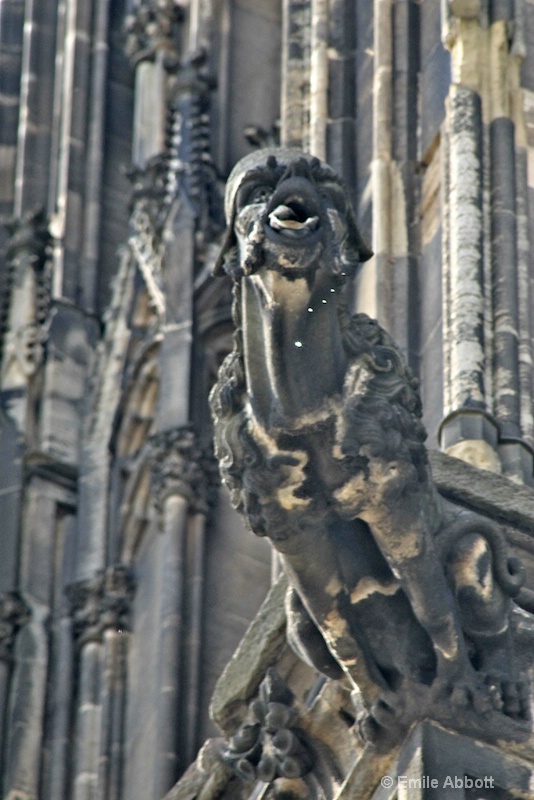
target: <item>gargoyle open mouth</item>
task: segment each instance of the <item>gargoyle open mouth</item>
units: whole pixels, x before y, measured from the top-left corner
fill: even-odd
[[[279,204],[268,214],[267,218],[269,226],[279,234],[288,238],[299,239],[304,238],[318,229],[320,222],[319,216],[308,211],[300,198],[296,197],[288,197],[284,202]]]

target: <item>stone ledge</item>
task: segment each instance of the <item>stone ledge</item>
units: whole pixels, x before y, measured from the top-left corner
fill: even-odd
[[[534,490],[518,484],[500,475],[478,468],[458,459],[438,451],[429,451],[429,458],[435,483],[441,494],[448,499],[487,514],[498,521],[515,525],[534,533]]]
[[[267,670],[276,660],[286,643],[286,617],[284,599],[287,588],[287,578],[282,574],[270,591],[222,674],[215,687],[210,708],[210,716],[226,735],[233,734],[242,722],[243,715],[247,710],[247,702],[255,693]]]

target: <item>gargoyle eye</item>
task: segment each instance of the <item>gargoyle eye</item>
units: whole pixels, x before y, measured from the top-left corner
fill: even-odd
[[[325,183],[321,188],[320,193],[323,200],[326,204],[335,207],[340,213],[344,214],[346,209],[346,203],[343,191],[337,184],[331,183]]]
[[[237,205],[238,209],[250,204],[263,203],[269,200],[273,192],[273,187],[268,184],[258,184],[251,186],[245,186],[238,192]]]

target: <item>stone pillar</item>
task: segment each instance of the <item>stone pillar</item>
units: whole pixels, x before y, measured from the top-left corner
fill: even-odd
[[[448,160],[444,190],[447,234],[443,273],[444,321],[444,338],[447,344],[445,359],[446,372],[444,405],[445,417],[440,430],[440,444],[448,453],[468,460],[475,459],[479,465],[499,472],[499,464],[495,451],[497,443],[497,428],[487,406],[485,381],[487,352],[485,334],[484,227],[483,191],[484,170],[481,97],[475,90],[461,84],[453,84],[450,89],[447,110],[446,151]]]
[[[4,796],[9,799],[21,796],[28,800],[39,800],[40,792],[41,743],[44,720],[47,674],[49,661],[47,624],[49,616],[49,610],[43,603],[33,600],[28,600],[29,618],[17,634],[13,656],[15,666],[10,682],[10,698],[7,729],[11,734],[5,744]]]
[[[310,75],[312,27],[312,0],[284,0],[283,5],[282,32],[282,77],[281,100],[281,145],[308,150],[310,142]]]
[[[43,345],[46,339],[46,323],[49,306],[49,278],[48,263],[51,241],[47,217],[42,209],[27,213],[23,218],[13,221],[10,226],[11,237],[7,257],[10,280],[9,309],[7,313],[7,328],[3,343],[0,381],[5,399],[4,407],[22,433],[26,434],[26,400],[28,384],[42,363],[43,357]]]
[[[0,763],[6,763],[4,752],[5,743],[3,738],[6,727],[6,714],[14,644],[17,631],[29,620],[29,610],[27,606],[16,592],[5,592],[0,597]]]
[[[324,124],[323,97],[322,92],[326,84],[327,91],[325,159],[338,174],[342,175],[349,189],[355,188],[356,180],[356,95],[355,82],[356,60],[355,56],[356,42],[356,9],[354,5],[343,0],[328,0],[328,3],[320,3],[314,12],[312,32],[326,54],[314,59],[312,63],[316,76],[312,73],[312,96],[317,95],[318,103],[311,113],[313,126],[321,131]],[[325,26],[329,35],[327,39],[322,32]],[[314,122],[316,114],[319,116],[319,123]],[[327,17],[326,26],[323,21],[325,13]],[[314,50],[314,43],[312,43],[312,58]]]
[[[135,93],[133,147],[133,161],[136,166],[143,167],[149,159],[163,151],[164,145],[164,130],[167,94],[167,78],[166,67],[169,60],[174,61],[180,49],[180,29],[183,18],[183,9],[172,0],[159,1],[155,0],[142,0],[133,13],[126,18],[127,43],[126,50],[135,68]]]
[[[47,706],[47,736],[44,742],[43,771],[41,782],[41,800],[62,800],[66,796],[69,767],[71,736],[71,714],[73,698],[73,644],[72,621],[68,614],[62,614],[56,622],[52,622],[51,652]]]
[[[19,114],[21,70],[25,4],[16,0],[13,2],[5,2],[0,5],[0,49],[3,54],[3,65],[0,77],[0,112],[3,121],[0,133],[0,145],[2,156],[0,167],[0,181],[2,185],[2,197],[0,201],[0,213],[4,219],[14,213],[14,192]],[[0,234],[0,242],[4,239],[3,230]]]
[[[514,3],[497,3],[491,9],[489,36],[490,60],[490,143],[492,207],[491,217],[494,323],[494,380],[495,414],[501,430],[499,449],[504,474],[519,482],[534,483],[534,464],[532,450],[523,436],[528,430],[531,415],[525,412],[525,405],[532,405],[529,387],[524,378],[524,365],[529,359],[529,348],[525,340],[524,304],[528,297],[520,299],[520,288],[527,289],[524,278],[525,266],[521,262],[521,221],[518,217],[517,198],[526,195],[526,177],[521,167],[526,138],[523,118],[519,75],[522,59],[521,47],[515,48],[509,37],[510,24],[517,28],[521,21],[515,19]],[[517,177],[522,183],[518,193]]]
[[[19,3],[24,9],[24,19],[21,72],[19,80],[19,96],[16,162],[14,186],[14,204],[13,211],[16,216],[22,216],[39,205],[47,208],[50,174],[55,155],[51,153],[51,131],[53,126],[56,32],[59,14],[59,3],[35,3]],[[17,24],[12,13],[10,19],[2,20],[2,28],[6,22],[9,31],[9,22]],[[86,3],[90,10],[91,2]],[[80,99],[80,108],[84,104]]]
[[[328,58],[329,34],[329,0],[312,0],[311,7],[310,81],[310,123],[309,152],[322,160],[326,160],[328,108],[329,63]]]
[[[96,313],[98,301],[98,266],[101,208],[101,193],[104,150],[104,138],[107,70],[108,64],[108,36],[110,0],[96,0],[93,27],[91,90],[88,117],[87,152],[86,160],[87,166],[87,173],[84,197],[85,204],[84,215],[84,231],[81,252],[80,277],[80,305],[86,310],[92,313]]]
[[[214,469],[213,460],[207,460],[205,454],[197,448],[192,430],[188,426],[156,434],[151,441],[152,491],[159,514],[164,544],[161,555],[160,643],[158,649],[160,656],[160,702],[158,708],[158,767],[155,771],[154,797],[162,797],[176,779],[178,771],[186,766],[191,759],[198,714],[198,672],[200,652],[200,628],[201,622],[205,520],[210,499],[211,476]]]
[[[445,16],[445,42],[451,51],[453,83],[449,94],[446,139],[449,176],[444,191],[447,231],[444,259],[444,316],[448,326],[449,351],[447,357],[445,417],[441,429],[441,444],[449,453],[522,482],[533,483],[532,451],[529,443],[532,432],[531,344],[528,329],[529,286],[527,261],[526,188],[524,147],[525,137],[519,82],[519,70],[522,57],[521,32],[511,45],[509,34],[515,11],[513,3],[492,3],[488,20],[480,2],[461,0],[448,4]],[[522,29],[515,20],[514,30]]]
[[[71,585],[66,589],[72,606],[73,626],[78,652],[78,698],[76,716],[76,737],[73,750],[73,762],[72,795],[75,800],[119,800],[121,789],[122,759],[122,731],[125,697],[125,658],[127,646],[128,617],[133,589],[133,580],[129,570],[118,565],[101,571],[91,580]]]
[[[56,244],[54,252],[54,296],[85,306],[85,311],[93,311],[92,300],[85,292],[80,291],[84,279],[80,272],[85,216],[86,187],[97,177],[95,172],[89,179],[89,172],[98,166],[88,161],[88,132],[91,126],[89,115],[92,89],[92,74],[93,15],[100,0],[73,0],[65,4],[60,43],[62,54],[55,77],[54,113],[59,131],[53,147],[57,152],[57,167],[51,178],[49,190],[49,202],[54,211],[54,233]],[[52,164],[56,161],[54,153]]]

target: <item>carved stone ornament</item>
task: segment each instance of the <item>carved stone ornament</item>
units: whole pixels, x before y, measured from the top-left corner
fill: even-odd
[[[168,164],[167,203],[169,207],[176,196],[185,197],[196,219],[198,231],[211,240],[219,236],[224,227],[224,215],[222,209],[222,193],[219,187],[218,172],[212,156],[212,141],[210,112],[211,108],[211,94],[217,83],[211,71],[206,50],[200,48],[175,65],[171,97],[168,106],[166,129],[166,151]]]
[[[142,0],[134,12],[127,16],[125,22],[126,42],[125,47],[126,55],[135,63],[143,59],[153,59],[155,54],[159,50],[165,51],[172,55],[176,51],[179,40],[179,30],[184,18],[184,8],[174,0]]]
[[[150,451],[148,457],[151,470],[152,491],[156,508],[161,514],[166,497],[175,494],[182,496],[187,500],[191,509],[197,512],[206,514],[214,502],[214,493],[218,484],[216,463],[211,452],[207,452],[197,446],[194,432],[189,427],[167,430],[150,438]]]
[[[296,713],[293,707],[294,695],[272,668],[260,686],[259,696],[250,706],[254,721],[243,724],[222,753],[222,758],[225,763],[231,766],[238,777],[247,781],[260,780],[269,784],[279,778],[295,779],[303,777],[310,772],[314,763],[314,756],[302,733],[296,725]]]
[[[51,254],[52,238],[49,230],[48,219],[44,209],[38,208],[27,213],[21,218],[11,220],[6,226],[11,236],[6,256],[9,271],[5,297],[5,308],[0,312],[5,329],[5,340],[3,344],[3,372],[5,377],[11,363],[16,362],[20,371],[27,377],[33,375],[42,362],[44,351],[44,344],[48,336],[47,323],[50,301],[50,274],[46,268]],[[9,306],[15,303],[16,311],[9,312]]]
[[[30,616],[30,611],[27,605],[16,592],[6,592],[0,596],[0,661],[10,661],[12,656],[12,651],[16,634],[20,627],[26,623]]]
[[[166,186],[168,167],[168,160],[163,153],[154,156],[147,161],[144,168],[136,167],[131,168],[127,173],[133,187],[130,208],[131,213],[141,209],[147,213],[150,218],[155,232],[161,236],[166,209],[165,204]]]
[[[235,348],[222,365],[210,399],[215,425],[216,456],[232,501],[255,534],[269,537],[280,555],[292,587],[288,599],[289,642],[302,657],[332,678],[349,677],[364,708],[360,724],[363,736],[385,746],[402,734],[414,720],[429,717],[454,725],[460,709],[473,718],[495,712],[525,723],[527,686],[515,660],[511,600],[522,586],[524,570],[519,560],[509,557],[501,527],[475,514],[445,506],[434,487],[427,456],[418,385],[396,344],[376,321],[363,314],[350,315],[345,298],[345,284],[371,255],[358,230],[346,188],[329,166],[299,151],[275,149],[252,153],[237,164],[228,181],[226,199],[227,232],[215,273],[227,272],[234,279]]]
[[[86,641],[101,641],[105,629],[125,630],[129,628],[128,620],[132,595],[134,590],[134,580],[131,571],[123,566],[117,565],[98,572],[93,579],[73,584],[67,588],[66,592],[71,604],[74,629],[74,633],[79,645],[83,645]]]

